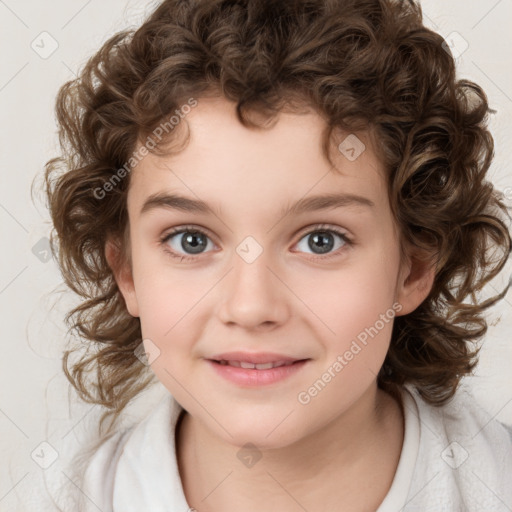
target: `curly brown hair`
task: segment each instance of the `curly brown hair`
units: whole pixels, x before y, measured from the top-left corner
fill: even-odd
[[[462,377],[475,369],[479,347],[471,344],[481,339],[487,329],[485,310],[503,297],[508,288],[486,300],[478,300],[477,293],[503,269],[512,247],[507,221],[510,217],[502,196],[485,178],[493,157],[493,138],[487,129],[488,101],[483,89],[469,80],[456,80],[456,64],[441,35],[423,26],[421,6],[412,0],[164,0],[138,29],[121,31],[109,39],[85,65],[76,79],[63,84],[57,96],[56,109],[62,155],[46,163],[45,184],[53,223],[52,246],[66,284],[84,300],[67,314],[65,321],[86,343],[64,352],[63,371],[84,401],[106,407],[102,421],[112,414],[115,420],[123,409],[154,377],[134,354],[142,340],[140,320],[130,315],[105,255],[107,240],[117,241],[119,263],[130,263],[127,204],[130,173],[99,197],[94,191],[102,188],[128,162],[136,147],[189,98],[219,95],[236,102],[237,119],[247,128],[261,126],[248,116],[252,112],[270,120],[285,108],[314,107],[326,122],[324,153],[335,127],[354,133],[365,129],[371,135],[387,173],[390,204],[400,232],[402,249],[413,248],[436,266],[435,282],[429,296],[415,311],[395,319],[390,347],[377,380],[380,387],[396,395],[403,384],[411,381],[428,402],[439,406],[453,396]],[[153,151],[162,150],[178,133],[170,131]],[[70,355],[81,356],[71,364]]]

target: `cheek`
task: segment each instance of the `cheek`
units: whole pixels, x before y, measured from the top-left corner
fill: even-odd
[[[142,328],[144,336],[154,335],[161,338],[178,323],[179,319],[185,317],[205,291],[196,278],[186,273],[173,270],[162,248],[145,246],[141,244],[133,249],[134,273],[134,281]]]
[[[394,302],[396,275],[397,269],[394,263],[371,258],[360,258],[359,260],[331,274],[317,275],[314,280],[315,285],[309,287],[304,292],[305,301],[309,307],[324,324],[325,333],[330,333],[338,338],[354,337],[366,328],[371,326],[384,314],[391,308]]]
[[[151,366],[158,376],[159,366],[166,368],[173,373],[186,371],[185,366],[195,348],[195,342],[201,338],[205,323],[204,318],[199,318],[204,312],[207,291],[214,286],[216,280],[196,272],[183,272],[173,271],[165,266],[147,265],[139,275],[136,285],[142,334],[144,339],[150,339],[158,348],[160,352],[160,358]]]
[[[165,281],[152,282],[148,280],[138,294],[140,317],[143,335],[149,337],[153,336],[164,341],[169,340],[184,339],[180,337],[175,336],[185,328],[191,334],[190,328],[194,323],[195,310],[205,292],[203,287],[194,287],[189,284],[183,287],[175,280],[167,285]]]

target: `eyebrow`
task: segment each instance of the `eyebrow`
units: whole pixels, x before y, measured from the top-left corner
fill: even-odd
[[[365,197],[353,194],[325,194],[302,198],[291,206],[283,208],[281,212],[281,216],[289,214],[298,214],[315,211],[352,206],[363,206],[372,209],[375,205],[373,201]],[[189,212],[194,213],[206,213],[213,211],[220,214],[220,208],[217,206],[213,208],[202,200],[189,198],[175,194],[169,194],[164,192],[160,192],[151,195],[146,199],[140,211],[140,215],[159,208]]]

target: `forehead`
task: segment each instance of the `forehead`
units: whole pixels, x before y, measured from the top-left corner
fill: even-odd
[[[162,191],[177,191],[209,201],[224,203],[244,197],[248,200],[258,198],[260,207],[275,202],[286,203],[304,196],[339,192],[364,195],[376,204],[387,199],[383,166],[374,153],[368,136],[334,132],[331,143],[331,165],[322,150],[323,135],[327,126],[323,118],[313,110],[304,110],[300,113],[281,112],[270,128],[246,128],[238,120],[235,109],[236,104],[221,98],[199,99],[197,104],[183,119],[175,134],[178,141],[189,135],[188,142],[177,152],[161,157],[150,153],[142,159],[132,171],[129,200],[139,211],[148,197]]]

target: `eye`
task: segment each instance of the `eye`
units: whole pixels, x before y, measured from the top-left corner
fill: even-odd
[[[167,234],[161,239],[161,243],[168,254],[181,260],[194,259],[193,256],[188,256],[190,255],[201,254],[208,246],[208,242],[214,245],[204,231],[194,227],[185,226],[174,230]],[[185,251],[185,254],[184,254],[180,251]]]
[[[165,235],[160,242],[163,247],[164,251],[172,257],[181,260],[179,261],[196,259],[193,255],[198,255],[215,246],[206,232],[193,226],[184,226],[175,229]],[[325,259],[337,255],[353,243],[346,234],[337,229],[323,225],[318,225],[303,235],[299,242],[296,244],[300,251],[304,251],[308,248],[313,251],[313,255]],[[338,237],[338,243],[335,242]]]
[[[317,226],[305,234],[298,243],[297,246],[302,251],[309,249],[313,252],[315,256],[320,256],[329,253],[326,257],[334,256],[335,255],[348,246],[353,244],[346,234],[335,228],[330,228],[323,226]],[[338,238],[338,243],[336,243],[336,238]]]

